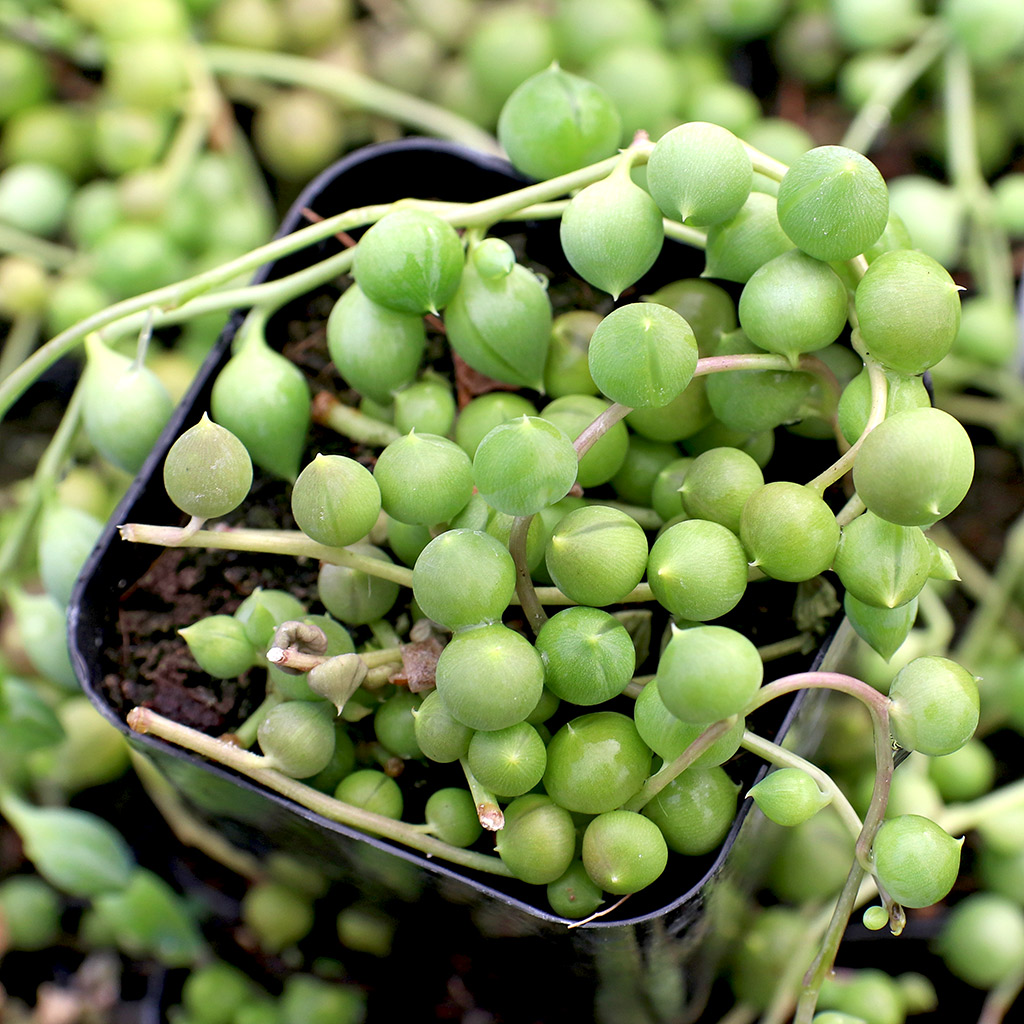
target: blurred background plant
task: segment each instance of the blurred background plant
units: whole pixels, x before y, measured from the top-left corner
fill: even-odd
[[[982,725],[974,742],[947,758],[914,754],[896,774],[891,812],[922,808],[967,842],[962,878],[942,911],[913,917],[907,935],[882,947],[859,925],[846,943],[853,966],[826,989],[821,1006],[881,1024],[932,1011],[950,978],[975,990],[981,1021],[1001,1020],[1024,984],[1024,799],[1019,745],[1024,725],[1024,484],[1021,479],[1024,409],[1017,289],[1024,251],[1024,5],[1000,0],[362,0],[0,0],[0,387],[8,383],[0,434],[0,576],[3,612],[0,658],[0,979],[9,992],[0,1012],[9,1021],[156,1021],[162,1004],[177,1024],[307,1024],[381,1018],[386,958],[419,957],[439,975],[420,1005],[444,1019],[509,1019],[499,968],[475,991],[471,956],[457,949],[431,960],[406,930],[416,885],[393,905],[337,890],[288,860],[257,862],[194,828],[147,768],[81,694],[61,641],[70,587],[95,538],[221,329],[228,301],[179,326],[157,324],[143,366],[128,348],[92,346],[87,364],[119,358],[144,380],[148,416],[128,450],[109,439],[78,382],[85,353],[69,342],[38,383],[26,389],[10,384],[40,344],[117,302],[223,263],[266,241],[302,186],[335,158],[358,146],[407,134],[429,134],[499,153],[493,134],[501,104],[521,81],[554,62],[599,84],[620,107],[624,144],[640,129],[656,138],[681,120],[715,121],[786,164],[814,145],[839,143],[869,154],[889,183],[894,230],[945,266],[964,289],[961,325],[952,353],[931,371],[935,403],[970,426],[979,460],[976,487],[934,538],[953,555],[959,581],[930,582],[920,598],[920,622],[889,663],[861,644],[849,668],[884,691],[898,667],[920,654],[949,654],[982,678]],[[784,1021],[821,908],[841,885],[849,854],[831,855],[844,836],[827,813],[786,832],[757,904],[728,908],[725,931],[739,936],[718,987],[727,1020]],[[833,697],[821,760],[862,804],[872,756],[867,722]],[[148,821],[154,842],[132,851],[117,829],[127,819]],[[932,950],[910,973],[893,967],[915,942]],[[590,1020],[591,1006],[573,1018],[563,998],[549,1018]]]

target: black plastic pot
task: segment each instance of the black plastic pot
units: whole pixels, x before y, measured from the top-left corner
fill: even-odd
[[[213,381],[225,360],[242,315],[234,314],[197,379],[107,527],[80,578],[69,609],[69,636],[73,661],[80,680],[99,710],[128,736],[134,747],[150,756],[198,816],[217,827],[231,842],[258,853],[283,848],[317,860],[328,873],[386,891],[390,873],[413,871],[427,885],[460,902],[484,906],[506,932],[549,935],[558,942],[589,946],[620,943],[625,935],[633,945],[656,933],[659,937],[699,939],[708,889],[744,846],[756,847],[748,819],[749,801],[744,802],[722,847],[712,856],[675,860],[660,882],[628,899],[617,911],[574,930],[543,907],[543,892],[525,885],[453,868],[399,845],[331,822],[226,770],[154,738],[133,733],[125,726],[124,711],[104,688],[104,679],[120,671],[118,605],[153,563],[155,549],[121,542],[114,524],[127,522],[178,523],[182,519],[165,495],[159,468],[172,441],[207,409]],[[506,192],[524,182],[506,162],[434,140],[410,139],[368,147],[341,160],[316,179],[299,198],[282,225],[281,235],[305,224],[304,207],[326,216],[349,208],[409,195],[471,201]],[[670,242],[663,257],[636,290],[641,294],[671,280],[698,274],[703,267],[702,254]],[[558,272],[565,270],[553,222],[529,225],[527,249],[530,258]],[[341,245],[331,239],[261,269],[256,280],[275,279],[319,261]],[[778,738],[793,727],[800,701],[758,723],[762,734]],[[827,644],[814,657],[796,655],[773,664],[776,676],[812,667],[825,657]],[[764,770],[753,757],[743,763],[737,778],[747,789]],[[759,594],[752,613],[768,616],[773,597]],[[782,637],[761,632],[756,621],[746,630],[759,644]],[[267,337],[284,341],[281,315],[272,321]],[[813,733],[812,715],[804,714],[801,732]]]

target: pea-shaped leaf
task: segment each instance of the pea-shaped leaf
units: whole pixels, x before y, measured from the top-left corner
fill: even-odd
[[[857,492],[868,508],[882,519],[905,526],[929,526],[955,509],[966,495],[974,475],[974,452],[968,433],[955,418],[942,410],[926,407],[896,413],[875,427],[864,440],[854,465],[853,478]]]
[[[888,217],[888,194],[884,180],[874,164],[858,152],[842,146],[822,146],[811,150],[799,157],[791,166],[780,183],[777,200],[779,222],[785,232],[800,249],[817,259],[825,261],[847,260],[863,252],[879,238],[886,226]]]
[[[513,164],[526,174],[538,179],[546,179],[575,170],[615,153],[620,141],[621,119],[610,97],[595,84],[563,70],[555,64],[523,81],[507,99],[499,116],[497,128],[498,139]]]
[[[885,821],[876,834],[872,849],[875,871],[880,883],[897,903],[910,908],[928,907],[944,898],[953,886],[959,871],[962,840],[955,839],[934,822],[920,815],[904,814]]]
[[[578,461],[571,440],[560,428],[539,417],[523,415],[514,420],[497,425],[479,443],[473,461],[473,479],[478,490],[488,504],[500,511],[515,516],[530,515],[564,497],[576,480]]]
[[[537,705],[542,693],[544,671],[542,657],[524,636],[506,626],[497,623],[461,631],[456,634],[440,654],[436,669],[437,690],[453,718],[472,729],[497,730],[524,721]]]
[[[435,621],[453,629],[499,620],[512,598],[515,588],[515,565],[507,548],[487,533],[465,529],[452,529],[441,534],[429,542],[417,558],[413,571],[413,594],[423,613]]]
[[[413,209],[399,209],[387,214],[365,232],[357,245],[353,267],[353,276],[366,295],[375,302],[388,308],[411,314],[436,313],[450,301],[458,285],[464,262],[462,244],[454,228],[430,212]]]
[[[86,339],[87,362],[83,380],[83,422],[89,438],[103,457],[119,468],[131,474],[137,473],[169,419],[173,408],[173,402],[165,386],[151,370],[105,345],[97,334],[91,334]]]
[[[225,515],[235,509],[248,494],[252,481],[252,460],[244,444],[230,430],[214,422],[204,412],[199,422],[179,436],[166,455],[163,471],[165,489],[172,502],[186,514],[204,519]]]
[[[888,662],[907,638],[917,616],[918,606],[917,598],[893,608],[883,608],[861,602],[848,591],[844,596],[844,611],[857,634]]]
[[[191,653],[202,670],[215,678],[224,679],[236,678],[255,664],[257,653],[246,633],[245,624],[236,617],[227,615],[213,615],[204,618],[178,631],[187,644]]]
[[[214,418],[243,442],[255,463],[274,475],[293,481],[298,474],[300,460],[310,423],[310,396],[305,377],[295,364],[269,347],[264,340],[250,336],[219,373],[212,389],[211,408]]]
[[[746,432],[764,431],[799,418],[802,406],[814,383],[814,378],[806,372],[785,370],[730,370],[708,375],[706,389],[708,401],[718,420],[731,429]],[[742,330],[721,337],[715,355],[755,354],[758,350]]]
[[[840,528],[832,511],[817,492],[809,487],[791,481],[773,481],[753,493],[744,505],[740,520],[740,536],[751,563],[773,578],[793,582],[808,580],[831,567],[840,537]]]
[[[793,248],[756,269],[745,285],[738,306],[740,324],[749,339],[762,349],[786,355],[795,365],[800,354],[819,350],[835,341],[847,322],[847,291],[840,278],[827,264]]]
[[[588,874],[602,889],[613,894],[624,894],[638,891],[653,883],[664,872],[668,859],[668,846],[660,829],[651,819],[635,812],[621,809],[602,813],[591,821],[584,834],[582,849],[583,862]]]
[[[894,608],[906,603],[917,595],[929,578],[933,560],[931,545],[919,527],[904,527],[887,522],[868,511],[843,528],[833,567],[847,591],[863,602],[882,608]]]
[[[344,293],[332,309],[327,325],[328,349],[338,371],[346,382],[362,394],[382,404],[391,403],[394,393],[414,380],[422,360],[426,341],[425,327],[421,315],[392,310],[371,300],[358,285],[352,284]]]
[[[503,276],[484,276],[476,265],[471,253],[457,292],[445,311],[445,324],[450,346],[471,368],[505,383],[537,389],[541,389],[551,334],[552,311],[545,287],[534,273],[517,263]]]
[[[708,230],[706,251],[706,266],[702,276],[740,283],[745,283],[758,268],[785,252],[793,248],[793,243],[779,225],[775,197],[756,191],[750,193],[742,208],[729,219],[711,226]]]
[[[585,280],[616,298],[651,268],[661,250],[664,238],[664,231],[661,213],[651,196],[629,178],[627,164],[621,164],[609,177],[584,188],[572,198],[561,219],[560,238],[563,249],[573,269]]]
[[[806,772],[798,768],[783,767],[771,772],[748,792],[761,811],[771,820],[780,825],[794,826],[809,819],[831,801],[831,796],[820,789],[814,779]]]
[[[380,490],[382,507],[387,514],[404,523],[430,525],[448,521],[469,502],[473,484],[471,461],[465,451],[454,442],[441,436],[411,432],[388,445],[381,453],[374,468],[373,476]]]
[[[652,196],[667,217],[698,225],[710,225],[729,219],[739,211],[749,196],[753,178],[751,161],[742,143],[733,133],[718,125],[700,121],[693,121],[675,127],[660,138],[651,153],[647,167],[647,182]]]
[[[557,803],[571,811],[594,814],[618,808],[639,790],[650,771],[651,751],[641,739],[632,720],[619,712],[597,711],[573,719],[560,729],[548,744],[548,760],[544,781],[545,790]]]
[[[505,825],[497,834],[496,849],[502,860],[517,878],[536,884],[547,884],[561,876],[572,861],[576,840],[575,826],[569,812],[544,794],[536,793],[521,796],[511,802],[505,812]]]
[[[963,746],[975,731],[979,718],[979,697],[976,677],[952,660],[936,656],[924,656],[913,660],[897,673],[889,689],[890,713],[894,736],[901,746],[933,757],[951,753]]]
[[[659,407],[667,404],[683,391],[692,378],[698,358],[696,340],[690,325],[677,313],[662,304],[637,302],[620,307],[607,315],[595,331],[589,346],[589,366],[592,377],[601,391],[611,400],[633,408]]]
[[[763,666],[756,648],[746,636],[728,627],[709,625],[680,630],[675,629],[659,663],[656,677],[660,696],[670,712],[683,721],[695,724],[708,724],[740,713],[759,688],[763,677]]]
[[[919,374],[940,361],[951,349],[960,327],[961,307],[958,288],[946,270],[934,258],[915,250],[895,250],[883,254],[873,261],[857,286],[855,304],[860,332],[870,354],[886,366],[906,376]]]
[[[319,454],[300,473],[292,488],[291,507],[296,523],[303,532],[317,542],[331,546],[345,546],[363,539],[376,523],[381,507],[380,490],[371,472],[354,460],[345,456]]]

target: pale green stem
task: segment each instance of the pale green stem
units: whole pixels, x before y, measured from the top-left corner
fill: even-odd
[[[799,999],[794,1024],[811,1024],[821,987],[833,968],[836,955],[857,900],[865,870],[871,868],[869,853],[876,834],[884,819],[894,767],[887,701],[884,706],[868,704],[872,714],[876,769],[872,796],[856,846],[856,856],[828,926],[817,957],[805,977],[804,987]],[[900,934],[905,918],[902,911],[882,889],[876,878],[875,883],[881,893],[890,917],[890,925],[894,934]]]
[[[128,724],[136,732],[153,735],[228,767],[330,820],[396,841],[430,856],[436,856],[463,867],[511,877],[509,869],[496,857],[454,847],[425,834],[423,826],[410,825],[337,800],[275,770],[265,767],[266,758],[180,724],[157,714],[150,709],[136,707],[128,714]]]
[[[814,1016],[821,987],[831,970],[844,933],[855,905],[865,872],[862,866],[855,861],[851,866],[850,871],[832,912],[816,958],[804,979],[804,984],[799,996],[793,1024],[810,1024]]]
[[[7,527],[3,543],[0,547],[0,580],[8,581],[20,559],[24,557],[30,536],[46,497],[55,487],[75,440],[81,420],[83,389],[80,382],[70,399],[60,422],[36,467],[29,493],[23,500],[13,520]]]
[[[957,658],[969,664],[978,664],[991,642],[993,634],[1000,626],[1024,575],[1024,516],[1019,516],[1006,534],[1002,554],[989,586],[981,600],[974,609],[957,646]]]
[[[631,412],[633,408],[617,403],[613,403],[604,410],[578,435],[573,444],[578,460],[582,458],[599,439],[613,426],[622,420]]]
[[[481,826],[488,831],[498,831],[504,827],[504,816],[495,796],[483,786],[472,771],[466,758],[462,757],[459,762],[463,772],[476,809],[477,816]]]
[[[977,1024],[1002,1024],[1024,987],[1024,970],[1018,970],[1002,980],[989,991],[985,999]]]
[[[257,78],[318,91],[348,106],[386,117],[428,134],[453,140],[493,155],[501,155],[501,149],[494,137],[470,121],[444,108],[393,88],[350,69],[319,60],[288,54],[211,44],[203,47],[203,54],[208,67],[215,73]]]
[[[0,381],[7,379],[28,357],[39,338],[41,321],[37,314],[17,316],[11,324],[0,351]]]
[[[803,652],[809,643],[810,633],[801,633],[790,638],[759,647],[758,652],[763,662],[768,662],[794,654]]]
[[[836,515],[837,523],[842,527],[849,524],[866,510],[866,506],[860,497],[855,493],[846,503],[840,511]]]
[[[865,363],[869,377],[871,400],[868,417],[863,431],[854,443],[827,469],[810,481],[807,486],[822,493],[833,483],[840,479],[853,468],[858,453],[868,435],[885,417],[888,392],[888,384],[883,370],[875,360],[868,357]]]
[[[707,244],[707,235],[706,231],[683,224],[677,221],[665,219],[663,223],[666,238],[685,244],[698,249],[705,249]]]
[[[943,103],[946,120],[947,161],[952,182],[964,202],[968,215],[968,261],[980,291],[992,295],[1002,302],[1012,303],[1014,298],[1014,274],[1011,251],[1006,233],[999,223],[992,194],[981,167],[978,154],[973,75],[969,57],[960,44],[951,42],[945,53]]]
[[[39,237],[11,225],[0,223],[0,251],[24,257],[37,263],[50,270],[62,270],[77,258],[78,254],[74,249]]]
[[[775,181],[780,182],[789,169],[787,165],[763,153],[744,141],[743,146],[751,160],[754,172],[759,173]]]
[[[743,747],[777,767],[787,767],[796,768],[805,772],[815,781],[821,791],[830,797],[830,802],[845,825],[855,839],[861,834],[863,823],[845,795],[828,774],[816,765],[794,753],[745,729],[741,743]]]
[[[533,582],[527,562],[527,536],[534,514],[514,517],[510,532],[508,548],[516,569],[515,590],[516,596],[535,634],[539,633],[548,618]]]
[[[312,558],[332,564],[346,566],[408,587],[412,587],[412,569],[390,563],[342,548],[318,544],[299,531],[228,528],[217,530],[200,530],[183,538],[181,528],[152,526],[144,524],[126,524],[118,527],[122,539],[134,543],[154,544],[166,547],[200,547],[224,550],[247,551]]]
[[[929,652],[946,655],[955,631],[955,623],[944,601],[930,584],[926,584],[918,596],[919,604],[919,615],[923,614],[927,624],[924,641]]]
[[[386,446],[403,435],[393,425],[369,416],[358,410],[341,402],[327,392],[320,392],[313,400],[313,421],[321,425],[329,427],[347,438],[372,446]]]
[[[710,725],[674,760],[665,764],[646,781],[636,795],[622,805],[622,809],[639,812],[643,807],[692,764],[708,748],[735,725],[735,716]]]
[[[277,704],[282,703],[284,698],[271,689],[266,695],[263,701],[243,723],[232,734],[242,748],[249,748],[256,742],[258,729],[260,725],[267,715]]]
[[[968,803],[946,805],[936,821],[951,835],[962,835],[988,819],[997,818],[1009,812],[1021,809],[1024,805],[1024,779],[1019,779]]]
[[[877,77],[872,91],[849,125],[840,144],[863,153],[868,153],[880,133],[888,126],[895,106],[911,87],[940,55],[948,40],[945,24],[936,17],[926,27],[911,46],[901,55],[887,73]]]

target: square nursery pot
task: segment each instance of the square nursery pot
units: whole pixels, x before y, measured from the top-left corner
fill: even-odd
[[[634,949],[658,934],[695,948],[705,936],[707,896],[729,865],[743,863],[743,887],[755,884],[753,869],[764,860],[764,839],[745,799],[721,847],[708,855],[685,858],[674,853],[662,877],[611,912],[572,930],[547,908],[543,888],[454,867],[390,841],[337,824],[241,776],[154,737],[131,732],[124,718],[134,704],[143,704],[214,734],[232,731],[262,699],[262,672],[219,686],[197,670],[176,630],[203,613],[230,612],[254,585],[290,587],[301,597],[315,596],[316,565],[265,556],[152,547],[121,541],[115,524],[130,522],[172,525],[185,521],[166,496],[162,480],[162,462],[173,441],[209,408],[213,380],[226,361],[242,315],[234,313],[192,387],[108,525],[77,584],[68,616],[71,654],[82,685],[101,712],[159,767],[192,812],[236,845],[259,854],[282,849],[314,860],[322,871],[371,892],[386,892],[393,872],[419,874],[421,886],[438,889],[448,898],[482,907],[503,933],[538,935],[583,952],[626,938]],[[283,222],[279,234],[289,234],[315,217],[407,196],[474,202],[524,185],[524,180],[504,161],[433,140],[408,139],[367,147],[340,160],[307,187]],[[325,352],[323,323],[341,287],[334,283],[282,309],[271,320],[266,333],[271,345],[295,357],[308,375],[311,390],[346,395]],[[520,256],[550,277],[553,299],[569,291],[592,301],[600,314],[612,309],[611,299],[572,279],[559,245],[556,221],[498,225],[492,233],[508,236],[521,249]],[[722,622],[740,628],[758,645],[784,640],[796,633],[790,617],[796,587],[763,580]],[[764,736],[808,750],[815,740],[815,702],[777,701],[757,715],[756,728]],[[638,298],[673,280],[700,275],[704,255],[679,243],[667,242],[658,263],[630,294]],[[248,526],[281,524],[275,509],[288,511],[288,485],[258,472],[247,503]],[[796,437],[780,429],[774,460],[785,460],[791,448],[813,473],[833,460],[832,443]],[[341,250],[342,242],[332,238],[261,268],[257,281],[273,280],[297,271]],[[825,638],[816,652],[791,654],[769,664],[767,678],[775,678],[832,660]],[[314,426],[303,464],[317,452],[352,453],[355,446],[339,433]],[[766,769],[757,758],[742,752],[725,766],[744,794]],[[415,790],[426,772],[413,761],[405,767]],[[653,648],[667,624],[667,613],[654,623]],[[238,524],[241,510],[225,521]]]

